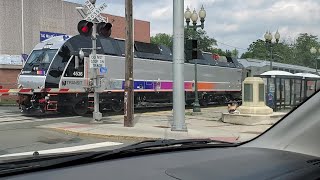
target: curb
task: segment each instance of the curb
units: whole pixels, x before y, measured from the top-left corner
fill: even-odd
[[[41,127],[39,128],[51,130],[63,133],[69,135],[75,135],[81,137],[92,137],[104,139],[115,140],[119,141],[124,140],[129,140],[140,141],[149,140],[162,139],[160,138],[152,138],[144,137],[128,136],[110,135],[106,135],[90,133],[80,132],[76,132],[68,130],[53,128],[43,128]]]
[[[160,140],[164,138],[157,138],[143,137],[131,136],[113,135],[106,135],[90,133],[80,132],[76,132],[69,130],[54,128],[49,128],[41,127],[39,128],[51,130],[63,133],[67,135],[72,135],[82,137],[90,137],[97,138],[106,139],[114,141],[133,141],[137,141],[154,140]],[[212,139],[223,140],[223,137],[216,137],[212,137]],[[239,135],[237,138],[236,136],[236,141],[237,141],[241,138]],[[224,140],[227,142],[234,142],[232,141]]]

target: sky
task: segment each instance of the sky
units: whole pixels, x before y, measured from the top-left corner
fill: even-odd
[[[268,30],[274,34],[278,29],[282,40],[294,40],[299,33],[307,33],[315,35],[320,35],[320,0],[184,0],[185,10],[188,6],[191,10],[196,9],[197,13],[203,5],[207,13],[204,29],[210,37],[215,38],[218,42],[218,48],[231,50],[237,48],[241,53],[245,52],[249,45],[258,39],[263,39],[264,33]],[[135,19],[145,20],[150,22],[152,36],[158,33],[165,33],[172,34],[173,28],[173,0],[133,0],[133,15]],[[97,0],[97,5],[106,2],[108,6],[103,12],[121,16],[125,16],[125,0]],[[85,0],[65,0],[68,1],[83,4]]]

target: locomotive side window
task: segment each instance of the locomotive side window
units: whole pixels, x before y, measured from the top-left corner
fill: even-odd
[[[125,41],[123,40],[116,40],[118,44],[120,51],[120,52],[123,57],[125,54]]]
[[[118,54],[113,43],[114,43],[112,39],[110,38],[102,38],[100,39],[101,45],[102,47],[104,52],[106,53],[104,54],[113,55],[118,55]]]
[[[59,51],[53,60],[50,66],[49,70],[48,75],[46,78],[46,82],[45,86],[49,88],[58,88],[59,86],[60,79],[62,75],[66,65],[71,57],[70,52],[70,50],[68,46],[64,45]]]
[[[55,74],[57,75],[53,78],[57,78],[62,75],[63,71],[71,56],[70,54],[70,50],[67,46],[63,46],[58,53],[51,65],[50,70],[49,74]],[[52,73],[50,73],[51,72],[52,70]]]
[[[64,77],[84,77],[84,61],[82,60],[79,61],[79,66],[76,70],[75,65],[75,56],[73,56],[65,72]]]
[[[145,53],[160,54],[160,50],[158,46],[159,45],[149,43],[137,42],[136,40],[135,45],[135,47],[136,51]]]

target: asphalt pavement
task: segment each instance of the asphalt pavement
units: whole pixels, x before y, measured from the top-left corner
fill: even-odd
[[[44,116],[26,116],[21,114],[20,110],[16,107],[10,107],[0,106],[0,160],[8,156],[23,155],[28,155],[36,151],[40,153],[53,153],[77,151],[84,151],[107,150],[116,148],[134,143],[134,140],[118,140],[95,137],[85,137],[74,134],[68,134],[47,129],[38,128],[38,126],[54,123],[65,122],[86,123],[90,123],[90,117],[68,116],[56,114]]]

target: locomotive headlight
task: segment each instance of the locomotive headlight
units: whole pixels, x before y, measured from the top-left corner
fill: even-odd
[[[80,49],[79,53],[79,57],[82,61],[83,60],[85,55],[84,54],[83,50],[81,49]]]
[[[49,94],[48,96],[45,96],[45,100],[49,100],[50,98]]]
[[[90,79],[89,82],[89,86],[92,86],[93,84],[93,80]]]

